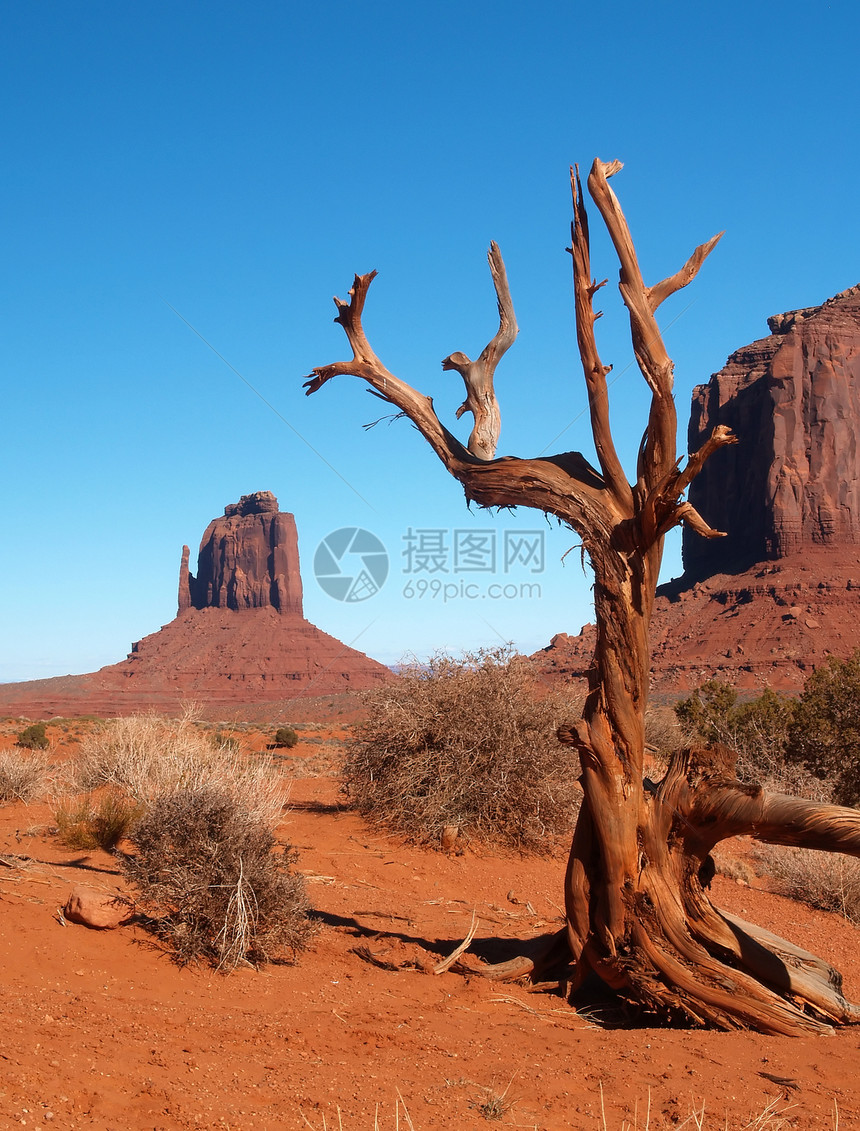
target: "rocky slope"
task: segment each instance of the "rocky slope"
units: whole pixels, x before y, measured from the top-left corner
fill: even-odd
[[[178,617],[157,632],[133,644],[127,659],[86,675],[0,685],[0,712],[35,717],[81,714],[114,715],[149,709],[174,712],[191,700],[207,715],[221,717],[240,711],[248,718],[267,706],[269,713],[288,709],[296,700],[368,688],[394,677],[387,668],[318,629],[302,616],[302,590],[294,516],[278,510],[277,498],[269,492],[257,492],[227,507],[223,517],[211,521],[200,544],[196,576],[189,573],[189,548],[184,546],[180,571]]]
[[[785,692],[799,692],[807,676],[831,654],[843,657],[860,645],[860,563],[855,556],[820,549],[758,565],[740,574],[719,574],[684,589],[680,581],[662,588],[656,600],[652,628],[652,691],[660,699],[670,699],[715,677],[746,691],[760,691],[766,686]],[[548,647],[535,655],[543,670],[551,678],[583,679],[590,664],[595,642],[595,626],[587,624],[578,635],[557,634]]]

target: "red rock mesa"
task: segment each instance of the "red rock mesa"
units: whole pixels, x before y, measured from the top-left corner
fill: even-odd
[[[190,700],[200,705],[206,714],[216,717],[270,715],[300,699],[364,689],[394,677],[386,667],[318,629],[304,618],[296,528],[293,515],[279,511],[276,496],[266,491],[244,496],[208,525],[200,544],[196,575],[190,574],[188,546],[183,548],[180,570],[178,613],[173,621],[133,645],[127,659],[94,673],[0,686],[0,709],[5,713],[43,717],[61,714],[123,714],[146,709],[174,711]]]
[[[816,306],[768,318],[770,335],[736,351],[708,383],[693,390],[688,450],[695,451],[717,423],[729,425],[741,441],[714,454],[690,488],[690,500],[710,525],[728,533],[724,539],[705,540],[685,529],[683,540],[684,576],[659,589],[652,625],[652,684],[657,693],[681,692],[710,678],[721,678],[743,689],[775,688],[795,691],[828,654],[846,655],[860,645],[860,284]],[[539,656],[548,674],[577,677],[587,671],[593,647],[593,627],[588,625],[578,637],[559,634]]]

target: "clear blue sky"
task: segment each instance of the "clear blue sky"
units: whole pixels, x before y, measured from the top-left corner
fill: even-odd
[[[768,314],[818,302],[860,280],[857,58],[860,12],[854,2],[667,3],[475,2],[324,4],[189,2],[131,4],[43,1],[0,8],[2,323],[4,540],[1,564],[0,680],[89,671],[124,657],[131,643],[174,617],[181,545],[196,547],[207,522],[242,494],[268,488],[298,520],[308,619],[387,663],[442,646],[458,649],[510,639],[529,652],[590,619],[589,584],[570,533],[546,526],[544,573],[453,578],[446,581],[540,582],[540,597],[405,598],[404,538],[409,529],[507,532],[542,528],[537,511],[491,518],[465,510],[462,493],[406,421],[361,429],[386,409],[346,377],[305,399],[300,380],[314,366],[348,355],[330,297],[346,295],[354,272],[378,269],[364,320],[371,342],[388,367],[431,395],[446,424],[462,398],[462,382],[439,363],[452,350],[478,354],[497,325],[485,248],[495,238],[505,257],[521,333],[496,373],[503,420],[500,454],[591,448],[573,328],[570,278],[568,165],[618,157],[626,168],[613,182],[632,227],[646,281],[674,272],[696,244],[723,228],[728,233],[694,284],[662,308],[682,421],[692,388],[721,366],[732,350],[765,333]],[[363,526],[381,538],[392,558],[391,575],[377,596],[351,606],[331,599],[315,583],[310,565],[320,539],[342,526]],[[614,367],[613,416],[620,449],[633,460],[645,405],[614,286],[604,289],[599,345]],[[593,217],[594,272],[617,279],[616,262]],[[259,397],[169,308],[173,306],[243,376]],[[676,545],[667,554],[667,576],[680,571]]]

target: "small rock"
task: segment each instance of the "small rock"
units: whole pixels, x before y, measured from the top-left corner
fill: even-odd
[[[85,887],[75,887],[70,894],[63,911],[64,917],[69,921],[99,930],[114,929],[128,922],[134,914],[134,908],[129,900],[118,894],[113,895]]]

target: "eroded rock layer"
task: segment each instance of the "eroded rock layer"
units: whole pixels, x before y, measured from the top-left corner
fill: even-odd
[[[685,529],[683,544],[685,577],[699,579],[748,568],[754,563],[795,555],[807,547],[860,545],[860,449],[856,440],[860,421],[860,286],[854,286],[819,306],[777,315],[767,321],[772,334],[737,351],[708,383],[694,389],[688,439],[690,452],[697,450],[718,423],[730,426],[740,442],[714,454],[690,488],[690,500],[710,525],[728,534],[724,539],[706,540]]]
[[[722,370],[693,392],[688,449],[695,452],[718,423],[730,426],[740,443],[716,452],[690,487],[690,501],[710,525],[726,533],[727,537],[708,541],[685,529],[683,541],[684,577],[658,589],[651,629],[652,690],[668,698],[716,677],[750,692],[769,686],[782,691],[799,691],[808,675],[830,655],[844,657],[860,645],[860,314],[860,286],[852,287],[819,306],[774,316],[767,321],[772,334],[733,353]],[[536,658],[547,677],[584,680],[594,651],[595,628],[589,624],[577,635],[558,634]]]
[[[662,587],[655,602],[651,636],[653,694],[662,699],[694,688],[709,679],[719,679],[747,692],[761,691],[766,685],[783,692],[799,692],[809,674],[830,655],[844,657],[860,646],[860,564],[856,554],[818,547],[774,562],[759,563],[743,573],[719,574],[685,588],[678,582]],[[545,675],[554,679],[584,680],[594,652],[595,627],[587,624],[577,635],[557,634],[546,649],[534,655]]]

